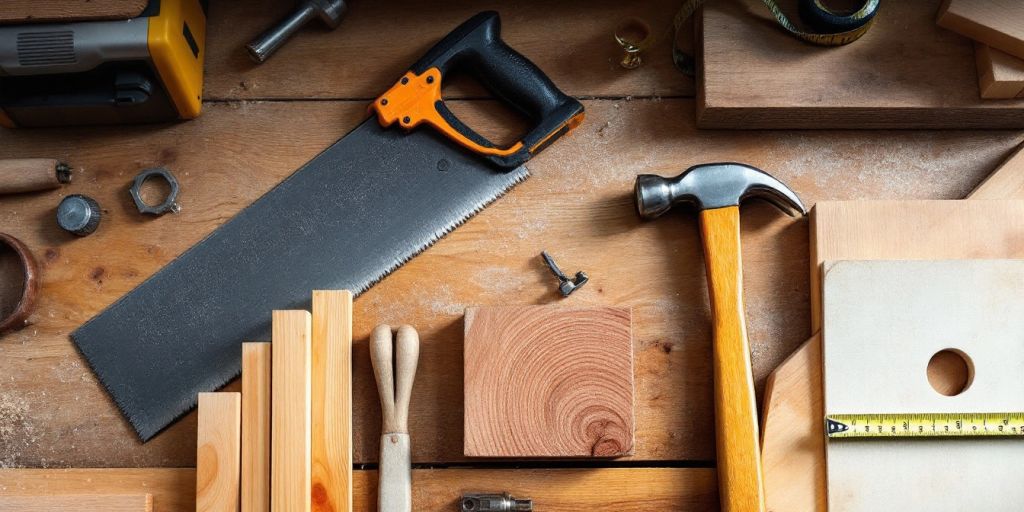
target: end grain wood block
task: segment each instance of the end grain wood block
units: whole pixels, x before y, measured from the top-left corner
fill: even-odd
[[[940,26],[1020,58],[1024,58],[1024,3],[1019,0],[945,0],[939,11],[937,23]]]
[[[271,390],[271,374],[272,344],[268,342],[242,343],[242,412],[241,501],[243,510],[247,512],[270,512]]]
[[[241,394],[236,392],[220,392],[216,393],[200,393],[198,397],[197,454],[196,483],[196,512],[231,512],[239,510],[241,421]]]
[[[975,48],[981,97],[987,99],[1006,99],[1024,97],[1024,59],[1020,59],[981,43],[976,43]]]
[[[469,308],[465,316],[465,446],[465,455],[484,457],[613,457],[631,454],[634,443],[634,396],[631,312],[628,308],[604,307],[574,309],[544,306]]]

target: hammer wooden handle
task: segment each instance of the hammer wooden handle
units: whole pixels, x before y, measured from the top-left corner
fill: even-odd
[[[382,433],[408,433],[408,415],[412,389],[419,358],[419,340],[417,330],[405,324],[398,329],[397,340],[393,345],[391,326],[381,325],[375,328],[371,336],[371,357],[380,396],[382,409]]]
[[[70,172],[67,167],[54,159],[37,158],[29,159],[8,159],[0,160],[0,194],[18,193],[52,189],[57,188],[70,179]]]
[[[717,462],[721,506],[723,512],[765,512],[765,504],[760,455],[758,426],[749,347],[744,319],[739,214],[739,206],[732,206],[700,211],[701,228],[704,244],[714,332],[713,353]]]

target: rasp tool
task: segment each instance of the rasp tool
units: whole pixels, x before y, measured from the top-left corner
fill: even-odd
[[[195,406],[197,393],[217,389],[239,374],[241,341],[269,339],[271,310],[309,308],[310,289],[348,289],[361,293],[529,176],[523,163],[583,121],[583,105],[560,91],[540,69],[500,40],[500,20],[496,12],[483,12],[469,19],[433,47],[369,108],[375,114],[161,270],[71,334],[74,342],[142,440],[148,440]],[[498,147],[458,120],[442,102],[441,87],[450,71],[472,75],[501,100],[527,117],[534,127],[510,147]]]

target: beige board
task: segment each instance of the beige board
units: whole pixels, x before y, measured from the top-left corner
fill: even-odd
[[[842,261],[826,264],[823,299],[823,345],[825,414],[891,413],[1000,412],[1024,410],[1024,316],[1024,260],[945,260],[941,261]],[[998,439],[888,439],[871,442],[832,439],[827,443],[828,501],[830,512],[863,512],[883,510],[923,510],[946,512],[970,510],[1017,511],[1024,500],[1024,486],[1020,485],[1020,461],[1024,459],[1024,441]],[[926,370],[932,357],[943,349],[962,352],[974,373],[963,393],[946,397],[931,387]]]
[[[1003,51],[1020,58],[1024,58],[1024,3],[1017,0],[945,0],[939,10],[937,18],[938,25]]]

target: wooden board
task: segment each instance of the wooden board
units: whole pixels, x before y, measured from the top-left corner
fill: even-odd
[[[242,344],[242,374],[241,378],[242,398],[241,466],[240,491],[242,509],[247,512],[270,512],[271,414],[272,344],[268,342],[248,342]]]
[[[944,0],[939,12],[937,20],[938,25],[1020,58],[1024,58],[1024,3],[1013,0]]]
[[[114,495],[151,495],[153,512],[178,512],[195,510],[196,486],[196,471],[191,468],[149,468],[101,469],[0,469],[0,497],[21,496],[51,496],[58,493],[80,496],[87,495],[109,496]]]
[[[153,500],[151,494],[73,495],[55,494],[50,496],[28,495],[0,495],[0,510],[23,512],[65,512],[69,510],[116,512],[151,512],[153,508]]]
[[[196,508],[197,512],[237,512],[240,508],[240,458],[241,436],[241,394],[236,392],[223,392],[219,393],[199,393],[198,400],[197,460]]]
[[[766,385],[762,427],[762,457],[764,466],[767,503],[770,511],[781,512],[791,510],[824,511],[826,507],[825,496],[825,468],[824,437],[821,420],[823,411],[820,339],[815,335],[796,351],[771,374]],[[1009,158],[967,197],[971,199],[1024,199],[1024,146],[1019,146]],[[830,223],[819,220],[812,225],[812,239],[824,240],[843,232],[852,221],[838,217]],[[903,258],[901,253],[880,254],[879,258]],[[834,259],[846,259],[845,253],[836,252],[829,255]],[[964,247],[965,251],[961,256],[970,256],[976,248]],[[819,267],[823,260],[812,259],[812,269]],[[820,283],[812,280],[812,289],[819,289]],[[815,325],[819,325],[817,318],[811,318]],[[997,258],[1011,255],[995,254]]]
[[[41,22],[63,22],[105,19],[126,19],[139,16],[148,4],[148,0],[70,0],[50,1],[28,0],[5,0],[0,8],[0,23]]]
[[[1015,98],[1024,96],[1024,59],[1020,59],[980,43],[975,43],[975,49],[981,97],[987,99],[1000,99]]]
[[[312,305],[312,446],[311,491],[313,512],[348,512],[352,510],[352,332],[352,294],[348,291],[314,291]]]
[[[704,128],[752,129],[774,128],[999,128],[1024,126],[1024,100],[986,101],[979,99],[975,61],[971,41],[935,26],[934,17],[941,0],[907,0],[885,4],[869,32],[855,43],[835,48],[824,48],[804,43],[780,29],[760,0],[742,0],[725,2],[708,2],[700,16],[702,76],[698,84],[697,124]],[[796,13],[796,8],[787,3],[786,12]]]
[[[632,453],[634,441],[634,399],[632,318],[629,308],[568,308],[552,306],[470,307],[465,314],[464,423],[465,455],[475,457],[615,457]]]
[[[272,364],[271,509],[276,512],[299,512],[311,510],[311,314],[305,311],[273,311],[272,332],[273,351]]]
[[[829,261],[823,280],[822,332],[825,414],[886,413],[974,413],[1024,410],[1024,381],[1018,378],[1024,366],[1024,296],[1019,292],[1024,284],[1024,260],[947,260],[939,261]],[[882,510],[924,510],[944,512],[971,510],[1016,510],[1024,499],[1024,489],[1017,474],[1024,455],[1024,443],[999,438],[966,440],[928,439],[883,440],[876,442],[832,440],[826,443],[829,512],[864,512]],[[935,354],[950,349],[965,355],[971,373],[965,391],[950,397],[933,389],[925,370]],[[963,204],[985,203],[966,200]]]

